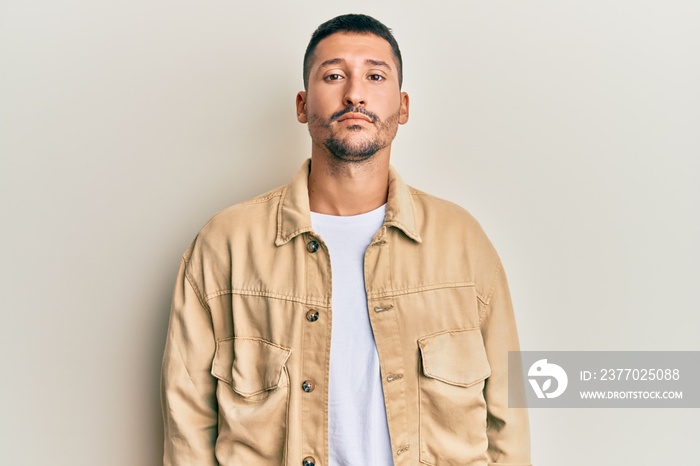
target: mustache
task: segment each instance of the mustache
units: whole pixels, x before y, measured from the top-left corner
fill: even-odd
[[[331,115],[330,120],[331,122],[335,121],[344,115],[348,113],[359,113],[364,115],[371,119],[372,123],[379,121],[379,117],[375,114],[367,110],[363,107],[354,106],[349,106],[344,109]]]

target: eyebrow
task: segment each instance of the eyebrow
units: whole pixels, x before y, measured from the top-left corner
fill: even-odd
[[[319,66],[319,68],[322,68],[333,65],[337,65],[345,62],[344,58],[334,58],[323,61]],[[372,59],[365,59],[365,63],[375,66],[387,68],[387,69],[391,70],[391,68],[385,61]]]
[[[385,62],[380,60],[366,59],[365,62],[374,66],[383,67],[388,68],[386,69],[391,69],[391,67]]]
[[[319,66],[319,68],[321,68],[332,65],[336,65],[341,63],[345,61],[344,60],[340,58],[332,58],[334,59],[329,59],[322,62]]]

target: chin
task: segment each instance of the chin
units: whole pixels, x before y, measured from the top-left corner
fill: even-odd
[[[371,159],[377,153],[373,153],[369,154],[333,154],[334,158],[339,161],[351,163],[363,162]]]

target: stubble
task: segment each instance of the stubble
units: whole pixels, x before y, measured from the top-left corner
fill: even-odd
[[[349,163],[360,163],[368,160],[379,151],[390,145],[397,132],[400,115],[400,109],[394,114],[382,121],[374,114],[360,107],[348,107],[325,120],[316,114],[309,115],[309,131],[315,144],[321,144],[337,161]],[[349,136],[339,136],[337,131],[334,131],[333,123],[343,115],[350,112],[361,113],[372,119],[372,123],[377,129],[374,137],[358,141]],[[347,132],[361,134],[369,129],[362,125],[353,125],[346,128]],[[319,142],[315,137],[320,135],[313,132],[320,132],[325,135]]]

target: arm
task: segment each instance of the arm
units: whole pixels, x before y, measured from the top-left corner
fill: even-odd
[[[204,466],[217,464],[214,451],[217,434],[217,422],[216,379],[210,374],[215,347],[215,341],[210,312],[196,288],[187,275],[187,256],[181,265],[173,297],[169,327],[163,360],[161,386],[161,398],[164,426],[164,466],[191,465]]]
[[[504,271],[499,261],[489,294],[481,304],[481,328],[487,356],[491,367],[491,376],[486,380],[484,394],[487,405],[487,417],[488,457],[489,465],[530,466],[530,449],[529,426],[527,410],[523,408],[508,408],[508,351],[519,351],[519,343],[510,295]]]

